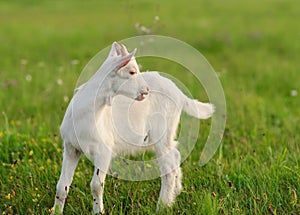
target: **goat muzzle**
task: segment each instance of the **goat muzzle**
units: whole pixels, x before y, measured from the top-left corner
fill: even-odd
[[[149,93],[149,88],[148,87],[144,90],[146,91],[141,92],[136,98],[135,100],[140,101],[144,100]]]

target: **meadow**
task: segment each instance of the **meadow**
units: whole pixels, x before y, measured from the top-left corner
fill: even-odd
[[[49,214],[54,202],[56,184],[60,173],[62,154],[62,143],[59,134],[59,127],[68,103],[72,97],[76,81],[84,67],[95,54],[115,41],[130,37],[147,33],[170,36],[186,42],[196,48],[206,57],[218,74],[224,89],[227,105],[227,122],[222,144],[212,160],[201,168],[198,164],[198,160],[209,129],[209,120],[201,127],[196,145],[190,156],[182,163],[184,189],[171,209],[162,209],[161,214],[300,214],[300,156],[300,107],[300,64],[299,60],[300,46],[300,29],[297,24],[300,19],[300,2],[291,0],[235,1],[231,0],[224,2],[203,0],[181,1],[111,1],[70,1],[0,0],[0,167],[0,214]],[[104,197],[106,214],[154,214],[160,187],[160,179],[142,182],[131,182],[107,176]],[[65,214],[92,214],[92,198],[89,185],[94,167],[89,160],[83,157],[77,168],[65,208]],[[161,68],[164,72],[174,75],[187,86],[195,98],[203,101],[207,100],[204,90],[195,87],[194,80],[180,71],[180,67],[172,66],[163,62],[153,65],[155,61],[145,59],[140,62],[144,69]],[[150,32],[145,32],[139,27],[135,27],[142,25],[148,28]]]

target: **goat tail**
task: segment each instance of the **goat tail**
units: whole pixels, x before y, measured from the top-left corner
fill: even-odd
[[[210,117],[211,117],[215,110],[215,106],[212,104],[208,103],[204,103],[200,102],[197,100],[189,99],[191,98],[186,98],[185,102],[183,106],[183,110],[188,114],[196,118],[201,119],[206,119]]]

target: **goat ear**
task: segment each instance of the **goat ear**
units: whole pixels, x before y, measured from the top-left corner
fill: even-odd
[[[118,68],[116,69],[119,69],[127,65],[134,56],[136,52],[136,49],[134,49],[131,53],[121,57],[118,61],[117,63],[118,67],[117,65]]]
[[[118,50],[120,46],[117,42],[113,42],[112,47],[111,45],[111,49],[109,53],[109,57],[116,57],[118,54]]]
[[[121,52],[122,56],[128,55],[129,53],[125,45],[124,44],[120,44],[121,48]]]

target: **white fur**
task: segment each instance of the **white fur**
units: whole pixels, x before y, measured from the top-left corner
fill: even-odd
[[[213,105],[203,103],[190,99],[183,94],[172,81],[161,76],[156,72],[139,73],[137,63],[133,58],[127,65],[119,70],[116,74],[125,73],[132,70],[138,71],[136,77],[127,78],[115,76],[105,81],[103,90],[98,92],[95,80],[99,80],[99,72],[86,84],[78,89],[67,110],[61,126],[61,134],[64,141],[64,154],[62,172],[57,187],[57,192],[54,206],[62,213],[64,204],[80,154],[84,154],[94,161],[95,168],[91,186],[94,201],[93,205],[94,213],[104,213],[103,198],[104,181],[112,158],[117,155],[133,154],[139,151],[150,149],[155,151],[160,166],[162,182],[157,210],[160,203],[171,206],[182,187],[181,183],[180,154],[176,147],[177,143],[175,140],[176,132],[182,110],[197,118],[208,118],[214,113]],[[128,56],[126,47],[116,47],[117,52],[123,51],[124,57]],[[149,96],[143,99],[148,92],[148,86],[150,90]],[[108,64],[105,68],[112,67]]]

